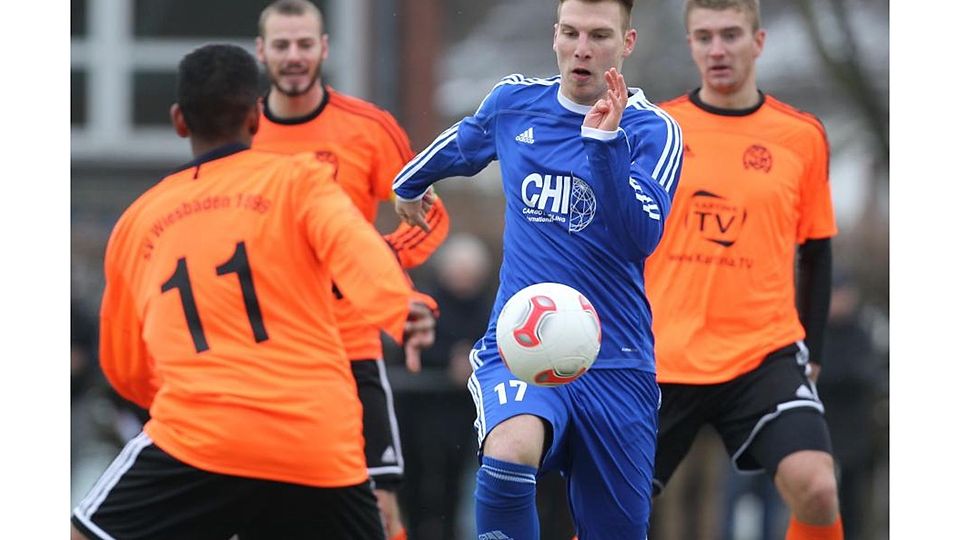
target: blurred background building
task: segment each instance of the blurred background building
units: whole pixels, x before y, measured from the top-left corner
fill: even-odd
[[[887,0],[761,0],[767,44],[759,63],[760,89],[820,117],[831,141],[831,184],[841,234],[834,240],[838,276],[834,304],[843,307],[831,315],[822,393],[837,448],[849,540],[888,538],[888,393],[889,203],[888,196],[889,6]],[[168,120],[178,60],[193,48],[210,41],[231,42],[252,51],[262,0],[72,0],[71,7],[72,441],[72,492],[74,503],[144,417],[111,395],[96,367],[96,316],[103,284],[101,262],[108,233],[123,209],[150,185],[190,157],[187,143],[174,135]],[[557,70],[551,45],[555,0],[314,0],[325,10],[332,51],[324,68],[325,80],[341,91],[365,98],[392,112],[408,132],[415,152],[425,147],[437,133],[473,110],[493,85],[509,72],[548,77]],[[502,227],[499,170],[495,163],[474,178],[446,180],[437,187],[450,209],[453,235],[442,253],[413,276],[421,288],[435,292],[450,320],[441,322],[439,344],[426,358],[426,371],[418,377],[405,374],[397,361],[398,351],[388,348],[411,477],[402,494],[409,515],[411,540],[469,538],[472,534],[471,488],[476,442],[471,429],[474,408],[464,385],[463,347],[483,331],[496,281]],[[651,539],[782,539],[782,508],[763,489],[731,475],[721,445],[707,432],[666,493],[656,503]],[[666,100],[691,89],[699,80],[686,48],[680,0],[637,1],[633,21],[640,34],[636,50],[623,67],[629,85],[642,87],[652,100]],[[563,492],[555,487],[541,493],[545,538],[562,538],[570,524],[563,511]],[[397,221],[386,206],[378,221],[384,231]]]

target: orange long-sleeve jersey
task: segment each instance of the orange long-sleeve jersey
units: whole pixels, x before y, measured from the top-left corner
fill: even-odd
[[[660,105],[681,124],[685,145],[684,168],[661,244],[647,262],[645,273],[648,298],[652,306],[658,381],[667,383],[706,384],[725,382],[756,368],[768,353],[805,337],[796,308],[794,274],[796,246],[809,240],[827,238],[837,234],[828,180],[829,147],[823,127],[816,118],[768,96],[753,110],[731,112],[710,108],[691,93]]]
[[[253,141],[253,148],[291,154],[307,152],[319,161],[333,165],[335,177],[367,220],[373,224],[380,201],[393,200],[392,183],[395,175],[413,156],[407,136],[389,113],[365,101],[344,95],[325,85],[324,100],[313,113],[300,118],[282,119],[275,117],[266,106],[260,120],[260,128]],[[402,223],[385,238],[404,268],[412,268],[421,264],[434,252],[447,236],[449,229],[449,216],[438,198],[426,217],[430,232]],[[351,302],[337,294],[338,300],[335,312],[348,357],[354,360],[382,357],[379,329],[365,322]]]
[[[106,285],[101,311],[101,361],[104,373],[121,395],[150,410],[151,418],[144,428],[158,446],[181,461],[212,472],[327,487],[354,485],[367,478],[363,447],[361,405],[333,313],[331,277],[369,324],[383,329],[399,342],[413,291],[389,248],[333,180],[330,168],[313,159],[252,150],[238,145],[219,149],[167,177],[136,200],[121,217],[109,240],[105,260]]]

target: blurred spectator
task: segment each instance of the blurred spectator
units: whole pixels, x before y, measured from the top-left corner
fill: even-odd
[[[783,502],[773,484],[766,475],[745,475],[737,473],[729,466],[724,501],[724,515],[723,540],[780,540],[784,538],[790,517],[789,510]]]
[[[725,470],[731,468],[723,443],[716,431],[711,428],[700,430],[686,457],[677,469],[664,492],[653,501],[649,540],[717,540],[721,538],[722,509],[721,501]]]
[[[475,236],[463,233],[450,236],[431,261],[435,274],[435,285],[431,287],[424,282],[424,289],[438,301],[441,314],[437,323],[435,345],[422,353],[423,372],[414,378],[399,372],[390,375],[395,391],[403,445],[405,449],[407,478],[400,492],[401,506],[407,513],[408,532],[410,540],[448,540],[465,536],[461,529],[469,524],[459,523],[458,515],[465,490],[463,481],[467,466],[476,459],[477,441],[471,426],[477,412],[465,384],[471,372],[468,355],[472,345],[485,331],[495,289],[491,281],[492,258],[485,245]]]

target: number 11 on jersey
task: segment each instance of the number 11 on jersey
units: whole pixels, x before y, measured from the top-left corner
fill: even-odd
[[[236,273],[238,277],[245,308],[255,341],[259,343],[269,339],[254,285],[252,273],[246,251],[245,242],[237,242],[233,255],[224,263],[216,267],[217,275],[222,276],[227,274]],[[186,258],[181,256],[178,260],[173,275],[161,285],[161,292],[164,293],[172,289],[178,289],[187,324],[197,353],[205,351],[209,348],[190,280]]]

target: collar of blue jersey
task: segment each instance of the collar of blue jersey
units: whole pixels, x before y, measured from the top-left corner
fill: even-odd
[[[199,166],[204,163],[225,157],[249,149],[249,146],[238,142],[232,142],[217,147],[197,157],[193,160],[175,169],[173,173]]]
[[[725,116],[746,116],[752,114],[761,108],[765,102],[765,94],[758,90],[760,97],[758,103],[753,106],[743,109],[728,109],[712,106],[702,101],[699,95],[700,86],[689,93],[688,97],[694,105],[709,113]]]
[[[281,118],[276,116],[269,108],[269,90],[263,99],[263,108],[264,116],[271,122],[282,125],[295,125],[308,122],[318,117],[328,104],[331,92],[331,88],[327,85],[323,85],[324,92],[320,104],[312,111],[302,116],[287,118]]]
[[[557,99],[561,106],[570,111],[580,115],[585,115],[592,109],[592,105],[584,105],[577,103],[563,95],[559,85],[557,85]],[[638,88],[629,87],[628,89],[629,99],[633,99],[637,94],[643,92]]]

